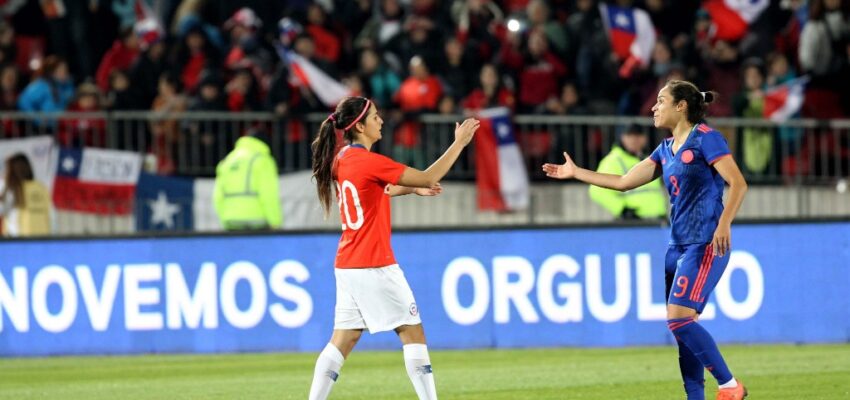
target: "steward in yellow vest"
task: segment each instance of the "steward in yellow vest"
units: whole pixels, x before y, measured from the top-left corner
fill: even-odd
[[[621,192],[590,185],[589,192],[591,199],[603,207],[614,216],[620,219],[666,219],[668,202],[660,178],[649,183],[626,192]],[[641,161],[643,156],[642,152],[647,143],[648,137],[638,126],[632,126],[620,136],[620,145],[614,145],[609,153],[600,162],[596,172],[622,175],[626,174],[635,165]]]
[[[237,140],[235,147],[217,166],[213,197],[215,209],[224,229],[229,230],[278,229],[282,223],[281,206],[279,196],[279,180],[276,163],[271,154],[270,148],[263,133],[259,133],[249,136],[244,136]]]

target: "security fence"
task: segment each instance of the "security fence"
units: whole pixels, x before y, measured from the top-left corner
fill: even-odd
[[[145,155],[145,169],[162,174],[203,178],[213,177],[217,163],[229,152],[238,137],[260,131],[267,133],[281,174],[304,173],[310,169],[310,142],[327,114],[308,115],[301,118],[281,118],[271,113],[171,113],[137,112],[36,114],[0,112],[0,139],[52,135],[60,146],[93,147],[134,151]],[[514,136],[520,148],[531,183],[530,206],[522,211],[510,213],[481,212],[476,205],[476,147],[471,145],[447,175],[444,184],[451,188],[436,203],[420,199],[395,203],[394,223],[399,226],[433,226],[586,223],[609,221],[613,218],[588,199],[586,185],[554,182],[545,178],[540,167],[544,162],[563,162],[562,151],[568,151],[578,165],[594,170],[625,129],[640,130],[649,134],[647,154],[669,133],[652,128],[650,119],[645,117],[516,115],[513,119]],[[751,188],[741,212],[741,217],[754,219],[773,218],[850,217],[850,198],[846,181],[850,175],[850,120],[821,120],[795,119],[780,123],[758,119],[711,118],[709,124],[724,134]],[[415,167],[424,168],[443,153],[452,141],[455,122],[464,119],[461,115],[422,115],[412,119],[391,113],[384,115],[383,138],[373,150]],[[307,179],[298,191],[283,190],[282,195],[294,201],[291,212],[308,211],[310,216],[319,215],[315,223],[309,218],[296,218],[300,223],[286,228],[332,228],[338,226],[334,219],[324,222],[318,213],[314,190]],[[133,231],[133,220],[78,221],[76,217],[62,221],[64,233],[98,232],[103,233]],[[175,230],[198,229],[197,221],[191,228],[176,222],[170,227]],[[185,208],[192,208],[192,199],[173,199]],[[139,203],[134,206],[137,210],[149,206]]]
[[[281,173],[310,169],[310,143],[326,114],[314,114],[299,118],[280,118],[270,113],[183,113],[133,112],[40,114],[0,113],[0,139],[52,134],[61,146],[87,146],[144,152],[156,157],[158,170],[168,174],[195,176],[213,176],[215,164],[227,154],[238,137],[256,131],[264,131],[270,135],[272,151],[279,163]],[[850,120],[823,120],[797,119],[779,123],[761,119],[713,118],[708,123],[725,135],[744,173],[751,183],[796,183],[817,184],[832,183],[850,175]],[[616,142],[619,134],[630,126],[650,134],[648,152],[669,133],[652,128],[650,119],[644,117],[519,115],[514,117],[515,137],[521,148],[531,180],[544,180],[539,167],[542,163],[562,160],[562,151],[568,151],[578,165],[593,169]],[[413,120],[394,115],[385,115],[384,139],[377,144],[375,150],[410,165],[423,168],[438,157],[453,140],[454,123],[462,119],[462,115],[442,115],[428,114]],[[472,145],[448,175],[449,180],[470,180],[475,178],[475,149]]]

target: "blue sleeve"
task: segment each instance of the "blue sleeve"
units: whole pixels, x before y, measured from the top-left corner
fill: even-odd
[[[731,153],[726,140],[718,131],[712,131],[707,133],[703,134],[701,142],[701,150],[706,161],[710,164],[712,164],[721,158]]]
[[[45,87],[46,85],[39,81],[35,81],[27,86],[18,98],[18,108],[23,111],[39,111],[40,106],[43,102],[44,98],[48,93]]]
[[[661,142],[650,155],[649,158],[657,164],[661,165],[662,163],[662,149],[664,141]]]

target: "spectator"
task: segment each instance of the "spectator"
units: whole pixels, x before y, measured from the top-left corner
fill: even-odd
[[[840,7],[840,1],[834,0],[810,0],[809,5],[809,19],[806,23],[801,33],[799,49],[799,62],[802,71],[810,75],[812,79],[808,86],[806,96],[806,103],[803,110],[806,116],[817,118],[836,118],[842,116],[842,111],[840,107],[840,95],[835,91],[837,83],[843,83],[846,79],[839,78],[842,72],[846,72],[845,66],[848,62],[847,37],[848,26],[846,17]]]
[[[354,41],[356,47],[362,49],[368,48],[375,49],[380,49],[384,48],[395,38],[401,33],[404,16],[404,11],[399,0],[381,0],[380,10],[377,16],[370,19],[357,36]]]
[[[339,35],[330,28],[325,11],[318,3],[311,3],[307,9],[307,24],[305,27],[306,32],[312,37],[316,47],[315,57],[329,63],[334,64],[340,60],[341,46],[340,40],[338,39]]]
[[[166,65],[165,56],[167,49],[166,44],[155,27],[138,24],[135,32],[141,37],[141,46],[142,52],[133,66],[129,69],[130,85],[130,90],[137,98],[138,109],[148,109],[157,95],[159,79],[166,70]]]
[[[161,174],[171,174],[176,171],[175,154],[180,138],[179,122],[175,117],[186,110],[186,98],[180,94],[179,85],[176,78],[172,74],[164,73],[160,78],[158,84],[158,93],[153,102],[151,110],[155,117],[151,123],[152,138],[153,142],[151,150],[157,160],[156,170]]]
[[[222,142],[220,136],[226,133],[222,128],[224,121],[212,117],[199,120],[194,120],[189,124],[188,135],[188,141],[193,149],[190,163],[204,170],[211,170],[222,157],[218,150]],[[211,115],[223,111],[228,111],[228,100],[222,92],[222,81],[215,71],[205,71],[200,82],[197,95],[192,99],[189,111],[206,112]],[[241,70],[233,80],[250,79],[251,75],[247,70]],[[239,107],[244,106],[245,97],[240,94],[240,102]],[[234,135],[238,132],[228,132]],[[236,91],[232,86],[230,90]]]
[[[546,103],[546,112],[557,115],[587,115],[588,111],[576,87],[574,82],[568,81],[561,88],[560,97],[556,98],[550,98]]]
[[[592,200],[604,208],[616,218],[622,220],[650,219],[663,220],[667,213],[667,201],[660,179],[655,179],[649,183],[626,192],[621,192],[590,185],[589,194]],[[623,175],[647,156],[646,149],[648,142],[648,136],[646,131],[637,125],[631,125],[619,135],[619,143],[612,146],[611,150],[600,162],[596,172],[610,174]]]
[[[767,73],[766,84],[768,86],[775,86],[787,82],[796,78],[796,72],[789,64],[788,59],[783,53],[775,52],[768,55],[767,60],[768,69]]]
[[[176,69],[175,73],[180,77],[180,81],[187,93],[193,94],[197,88],[202,71],[207,70],[214,70],[220,65],[218,51],[209,40],[201,26],[196,25],[190,28],[181,42],[176,46],[174,65]]]
[[[333,64],[328,63],[315,57],[315,45],[311,36],[305,34],[301,34],[296,37],[293,46],[294,52],[308,60],[324,72],[333,77],[338,76],[337,71]],[[327,108],[320,100],[308,85],[302,81],[297,86],[299,97],[297,103],[293,104],[294,108],[291,112],[300,114],[319,111],[325,111]]]
[[[109,88],[105,103],[105,108],[112,111],[121,111],[136,110],[143,109],[137,98],[130,89],[130,79],[125,71],[121,70],[115,70],[110,74],[109,81]]]
[[[604,28],[596,0],[576,0],[576,10],[568,19],[566,24],[568,37],[567,60],[573,60],[572,70],[574,74],[577,88],[586,98],[589,109],[596,114],[613,114],[616,109],[614,99],[618,99],[621,89],[617,72],[618,65],[612,61],[610,56],[611,50],[610,44]]]
[[[16,63],[17,50],[15,40],[15,32],[13,26],[4,22],[0,22],[0,64]]]
[[[731,43],[719,40],[713,44],[709,51],[705,65],[707,74],[706,85],[721,93],[737,93],[741,88],[739,52],[737,48]],[[733,111],[732,106],[729,96],[719,96],[712,104],[712,115],[722,117],[733,116]]]
[[[190,111],[226,111],[228,108],[226,100],[222,90],[222,84],[221,79],[217,73],[212,71],[205,71],[199,84],[199,89],[197,95],[191,99]]]
[[[560,23],[551,19],[551,12],[545,0],[531,0],[526,7],[526,12],[528,17],[529,27],[530,30],[539,30],[544,33],[548,43],[552,45],[554,52],[559,55],[563,55],[567,48],[567,36]]]
[[[435,27],[435,23],[429,19],[413,15],[407,17],[403,27],[403,33],[395,37],[393,41],[387,45],[386,49],[399,57],[401,65],[408,65],[414,56],[418,56],[430,67],[440,65],[443,61],[444,47],[444,43],[442,35]]]
[[[384,109],[388,109],[392,104],[392,97],[398,90],[401,84],[399,76],[380,59],[378,53],[371,49],[364,49],[360,55],[360,77],[364,84],[364,89],[365,97],[369,98],[376,103],[377,107]]]
[[[97,86],[89,82],[84,82],[78,86],[74,99],[66,110],[71,113],[70,117],[62,119],[58,139],[59,144],[66,147],[106,147],[106,122],[103,117],[84,115],[101,111],[101,95]]]
[[[246,69],[241,69],[236,71],[233,77],[227,84],[225,90],[227,94],[227,109],[232,112],[259,111],[261,107],[260,96],[260,92],[255,79],[250,70]]]
[[[114,139],[115,147],[122,150],[143,151],[150,142],[150,132],[146,129],[144,124],[137,121],[130,121],[124,118],[114,118],[110,127],[109,136]],[[114,70],[110,75],[109,83],[110,87],[105,100],[105,109],[112,111],[122,111],[141,110],[145,108],[130,87],[130,79],[126,72],[121,70]]]
[[[36,77],[22,92],[18,100],[18,106],[22,111],[31,112],[60,112],[66,109],[74,94],[73,83],[69,74],[68,66],[64,59],[56,56],[48,56],[44,60],[41,68]]]
[[[430,74],[428,67],[422,58],[415,56],[410,61],[410,76],[401,85],[395,97],[404,115],[402,123],[396,131],[393,152],[393,157],[396,161],[407,164],[412,164],[420,168],[424,167],[425,162],[420,133],[422,127],[418,116],[423,113],[436,111],[440,99],[443,93],[442,87],[438,79]]]
[[[457,27],[456,36],[467,49],[473,58],[483,60],[492,60],[500,46],[499,37],[503,37],[506,31],[504,24],[504,15],[495,2],[490,0],[471,0],[469,1],[456,1],[452,4],[451,13]]]
[[[558,95],[561,80],[566,74],[566,66],[549,50],[547,40],[542,31],[533,31],[529,33],[528,44],[528,52],[525,58],[525,62],[519,77],[520,86],[519,93],[519,106],[520,112],[539,112],[544,108],[547,100]]]
[[[768,55],[768,69],[766,81],[766,86],[771,87],[785,83],[797,78],[794,70],[789,64],[788,59],[783,53],[775,52]],[[789,156],[795,155],[801,146],[803,134],[803,130],[799,128],[791,127],[784,125],[777,127],[779,133],[778,138],[780,142],[780,148],[783,159],[783,165],[785,165],[785,158]],[[798,110],[791,118],[799,118],[800,114]]]
[[[51,234],[51,210],[50,193],[46,186],[35,179],[31,165],[27,156],[22,153],[15,153],[5,160],[5,175],[4,180],[0,182],[0,220],[2,220],[2,235],[9,237],[42,236]]]
[[[734,96],[733,104],[734,115],[738,117],[751,118],[763,118],[765,105],[765,82],[763,68],[763,64],[760,59],[749,59],[744,63],[743,74],[743,89]],[[741,144],[743,157],[744,170],[753,174],[764,174],[773,158],[774,136],[772,130],[764,128],[744,128],[741,133],[742,137]]]
[[[241,8],[229,19],[224,24],[225,29],[229,31],[231,47],[225,59],[224,66],[231,71],[239,69],[249,69],[257,81],[262,81],[271,70],[272,56],[262,45],[259,31],[262,26],[262,22],[250,8]]]
[[[18,111],[18,98],[20,91],[20,81],[18,71],[14,64],[4,64],[0,66],[0,111]],[[0,127],[6,138],[19,136],[22,131],[22,123],[13,119],[2,118],[0,121]]]
[[[14,64],[4,64],[0,66],[0,110],[5,111],[17,111],[18,98],[20,91],[20,81],[19,73]]]
[[[440,100],[438,104],[437,111],[439,114],[448,115],[454,115],[458,114],[457,104],[453,97],[449,95],[444,95]]]
[[[96,78],[96,82],[99,88],[105,92],[109,90],[109,76],[115,69],[128,70],[137,59],[139,52],[139,39],[132,27],[122,30],[119,38],[114,43],[112,47],[103,57],[97,70]]]
[[[439,69],[439,74],[443,83],[446,93],[452,96],[455,100],[459,100],[467,96],[471,88],[469,87],[475,76],[475,71],[472,62],[467,55],[466,49],[460,41],[455,38],[449,38],[444,45],[445,53],[444,63],[439,64],[443,67]]]
[[[464,100],[462,104],[464,109],[475,110],[498,106],[504,106],[513,109],[515,104],[515,99],[513,93],[503,85],[495,65],[487,63],[483,65],[479,74],[479,87],[473,90]]]

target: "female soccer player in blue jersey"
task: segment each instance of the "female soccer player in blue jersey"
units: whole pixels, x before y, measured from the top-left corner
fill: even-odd
[[[707,106],[717,95],[713,92],[701,92],[692,82],[671,80],[660,91],[653,109],[654,126],[672,130],[672,137],[664,140],[649,156],[623,175],[604,174],[577,167],[566,152],[564,164],[546,164],[542,167],[547,176],[558,179],[572,178],[601,187],[623,191],[639,187],[662,175],[671,201],[671,236],[665,263],[668,285],[668,301],[667,310],[668,326],[676,338],[679,346],[679,363],[688,400],[704,399],[703,368],[708,369],[719,382],[718,400],[738,400],[748,396],[744,385],[733,377],[711,335],[696,321],[707,300],[727,266],[731,244],[730,226],[743,200],[747,185],[722,135],[704,123]],[[730,187],[726,207],[722,201],[725,182]]]

